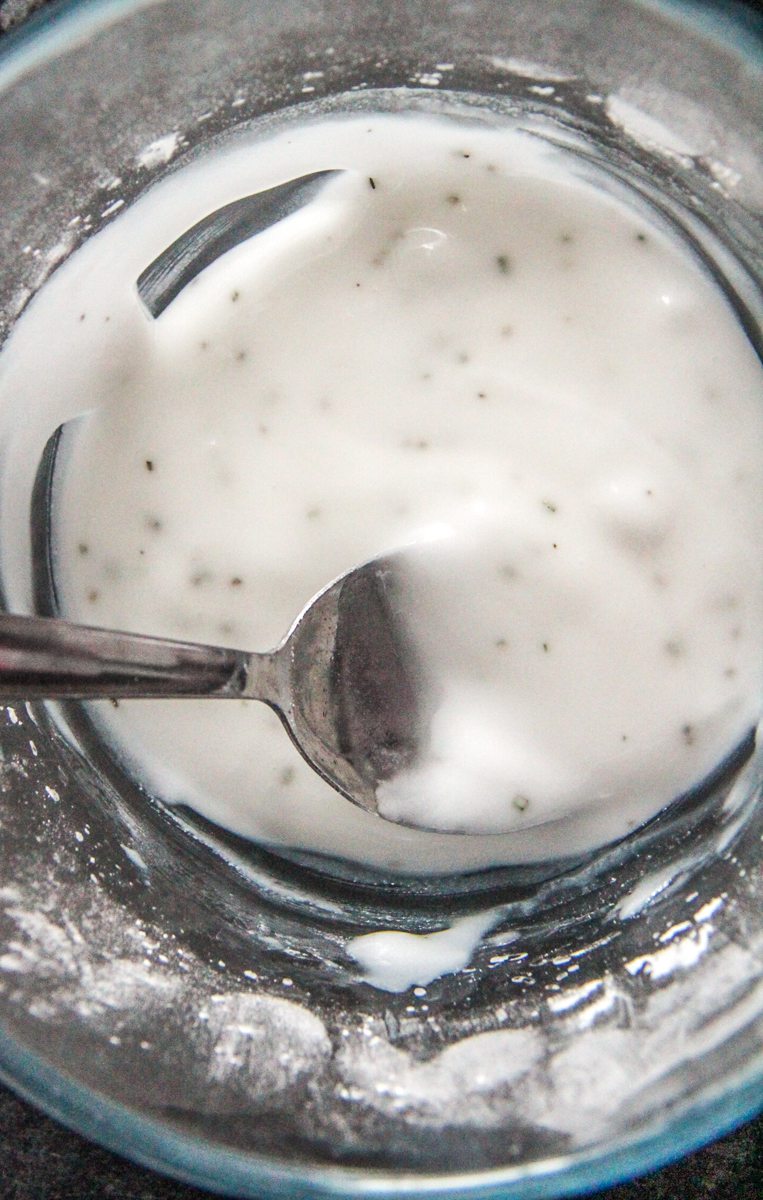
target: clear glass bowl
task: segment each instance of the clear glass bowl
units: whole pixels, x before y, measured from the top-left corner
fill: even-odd
[[[66,1123],[113,1149],[191,1182],[241,1196],[556,1196],[609,1183],[663,1163],[746,1118],[763,1100],[763,819],[761,755],[751,738],[713,781],[630,838],[587,861],[442,879],[381,879],[334,863],[255,848],[146,796],[91,744],[77,714],[68,714],[81,738],[65,737],[43,707],[16,706],[0,716],[0,1071],[11,1086]],[[748,8],[621,0],[558,5],[554,0],[376,3],[312,2],[85,0],[61,6],[0,46],[0,338],[58,263],[151,182],[201,145],[252,120],[275,120],[294,107],[481,105],[526,116],[552,136],[601,161],[654,199],[711,261],[753,337],[759,338],[763,188],[760,26]],[[496,901],[508,906],[501,928],[484,938],[469,968],[399,997],[361,984],[344,947],[352,935],[389,926],[423,932]],[[178,133],[171,164],[140,152],[169,133]]]

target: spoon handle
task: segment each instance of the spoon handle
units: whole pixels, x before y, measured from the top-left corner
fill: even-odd
[[[254,655],[241,651],[76,625],[64,620],[2,613],[0,617],[0,700],[129,698],[234,697],[253,694],[251,675],[262,675],[256,668],[270,665],[272,655]]]

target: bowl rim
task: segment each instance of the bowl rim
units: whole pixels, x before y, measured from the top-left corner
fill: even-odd
[[[350,1197],[447,1200],[547,1200],[606,1188],[667,1165],[744,1123],[763,1110],[763,1063],[738,1073],[656,1129],[652,1126],[617,1140],[604,1154],[594,1148],[521,1166],[430,1176],[340,1166],[304,1167],[249,1152],[239,1151],[180,1132],[168,1123],[143,1116],[50,1065],[0,1024],[0,1080],[18,1095],[81,1136],[143,1166],[208,1191],[258,1200],[265,1195],[291,1200],[346,1200]],[[0,40],[0,93],[46,61],[81,44],[121,18],[157,4],[163,0],[54,0]],[[747,71],[763,77],[763,11],[739,0],[633,0],[634,4],[691,25],[700,34],[742,57]]]
[[[698,1101],[657,1129],[653,1127],[618,1139],[604,1155],[593,1149],[558,1156],[536,1163],[430,1176],[335,1165],[307,1168],[268,1156],[236,1150],[180,1132],[165,1121],[147,1118],[54,1068],[38,1054],[21,1045],[0,1026],[0,1080],[21,1097],[79,1135],[142,1166],[202,1189],[248,1200],[349,1200],[353,1197],[366,1197],[370,1200],[555,1200],[609,1187],[663,1167],[740,1126],[763,1109],[763,1067],[738,1073],[717,1092]]]

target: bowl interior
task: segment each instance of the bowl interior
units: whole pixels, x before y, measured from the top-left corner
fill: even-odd
[[[360,1183],[371,1194],[440,1192],[551,1196],[651,1167],[740,1119],[759,1103],[763,1068],[762,761],[753,733],[711,781],[629,839],[592,857],[459,877],[383,878],[350,865],[251,845],[148,796],[104,750],[83,711],[16,705],[1,716],[0,819],[5,841],[0,883],[0,1067],[8,1081],[61,1118],[111,1146],[191,1180],[241,1194],[347,1194]],[[759,338],[760,214],[763,209],[760,91],[748,25],[717,26],[689,6],[539,2],[451,4],[266,4],[236,0],[72,5],[9,44],[0,61],[0,156],[10,167],[0,178],[0,338],[57,265],[155,180],[208,145],[256,122],[265,129],[319,111],[422,109],[517,114],[545,135],[593,157],[655,201],[713,265],[751,336]],[[398,996],[364,984],[345,947],[356,934],[390,927],[421,934],[497,905],[502,913],[465,969]]]

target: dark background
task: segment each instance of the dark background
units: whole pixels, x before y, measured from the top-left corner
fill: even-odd
[[[0,1200],[202,1200],[210,1194],[160,1177],[95,1146],[46,1117],[0,1086]],[[669,1167],[638,1180],[599,1193],[600,1200],[763,1200],[763,1115],[714,1144]],[[0,0],[0,36],[22,22],[25,18],[51,0]],[[749,6],[763,10],[763,0],[757,0]]]

